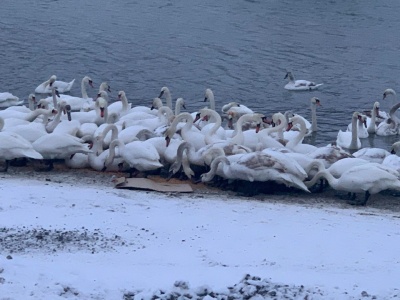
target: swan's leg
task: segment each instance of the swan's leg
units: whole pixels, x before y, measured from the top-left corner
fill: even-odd
[[[364,201],[360,201],[359,204],[360,205],[365,206],[367,202],[370,197],[370,195],[371,195],[369,191],[367,191],[366,190],[365,195]]]

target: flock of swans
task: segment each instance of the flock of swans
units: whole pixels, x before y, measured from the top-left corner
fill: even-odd
[[[18,98],[8,93],[0,93],[0,103],[4,109],[0,111],[0,159],[5,162],[3,171],[7,171],[11,162],[22,160],[30,162],[37,168],[51,171],[54,160],[63,160],[68,168],[91,168],[98,171],[127,172],[132,176],[142,173],[168,171],[170,176],[183,174],[190,178],[195,178],[204,182],[216,181],[234,183],[254,183],[253,188],[273,183],[308,192],[317,186],[322,189],[328,183],[331,188],[348,193],[350,204],[366,205],[370,195],[387,189],[400,191],[400,157],[400,142],[394,143],[392,153],[380,148],[361,148],[361,139],[373,134],[387,135],[398,134],[400,121],[395,114],[400,105],[395,105],[387,115],[379,109],[379,102],[373,103],[371,111],[354,112],[347,130],[338,132],[336,142],[320,148],[303,142],[305,137],[318,130],[317,119],[317,108],[322,102],[314,96],[310,99],[311,120],[290,111],[274,113],[270,119],[238,102],[223,103],[221,112],[217,112],[213,91],[206,88],[204,99],[208,106],[196,112],[181,112],[186,109],[184,98],[177,98],[174,108],[170,90],[165,86],[148,106],[131,106],[124,91],[118,92],[118,101],[111,103],[109,98],[110,86],[104,81],[99,87],[97,97],[89,98],[86,87],[94,88],[92,79],[86,75],[81,82],[81,97],[67,95],[74,82],[57,81],[57,77],[53,75],[35,89],[36,94],[44,95],[42,99],[37,100],[35,94],[29,95],[28,106],[22,106]],[[289,84],[301,89],[314,89],[321,85],[304,81],[295,81],[292,73],[288,71]],[[393,89],[386,89],[384,97],[397,96]],[[356,199],[356,193],[364,193],[362,199]]]

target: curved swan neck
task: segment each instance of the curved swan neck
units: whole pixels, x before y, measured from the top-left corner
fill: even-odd
[[[57,106],[58,100],[57,102],[56,88],[53,86],[51,89],[52,93],[53,107],[56,108]]]
[[[222,121],[221,117],[215,110],[209,109],[202,109],[201,112],[201,117],[208,115],[210,115],[213,120],[215,120],[215,122],[208,134],[211,136],[215,134],[217,130],[221,127]]]
[[[89,98],[87,92],[86,87],[87,81],[88,83],[88,78],[86,77],[84,77],[81,82],[81,90],[82,98],[86,99]]]
[[[104,129],[102,133],[102,136],[105,137],[111,129],[112,134],[111,132],[111,141],[115,140],[116,138],[117,140],[118,135],[118,131],[117,127],[113,124],[108,124],[110,125],[107,125]]]
[[[336,188],[338,183],[338,179],[334,178],[333,175],[327,170],[326,169],[319,171],[312,179],[312,180],[305,182],[305,184],[307,187],[311,187],[315,185],[318,180],[323,177],[324,178],[329,182],[329,184],[332,188]]]
[[[298,135],[292,140],[288,142],[287,146],[288,148],[293,147],[299,144],[303,139],[307,132],[306,124],[302,118],[298,116],[294,116],[291,120],[292,122],[300,125],[300,130]]]
[[[125,145],[121,140],[115,139],[110,144],[109,149],[109,153],[104,163],[105,168],[106,167],[110,165],[114,160],[115,156],[115,148],[119,146],[119,150],[120,154],[124,152],[125,150]]]
[[[206,91],[205,102],[208,100],[210,103],[210,109],[215,110],[215,100],[214,95],[211,89],[207,89]]]
[[[47,116],[51,114],[52,114],[53,110],[51,109],[37,109],[27,114],[24,119],[27,121],[31,122],[35,120],[35,119],[41,115]],[[56,117],[59,113],[61,116],[61,112],[58,111]],[[44,121],[46,121],[45,119]]]
[[[212,162],[210,166],[210,171],[201,175],[203,183],[204,182],[206,182],[212,180],[216,174],[217,169],[219,164],[222,162],[229,164],[229,160],[224,156],[218,156],[220,157],[216,157]]]

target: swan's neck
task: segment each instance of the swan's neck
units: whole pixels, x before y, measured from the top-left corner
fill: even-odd
[[[118,131],[117,127],[113,124],[110,124],[105,127],[102,133],[103,138],[104,137],[109,133],[107,132],[111,131],[111,141],[117,139],[118,135]]]
[[[181,101],[176,101],[175,106],[175,116],[179,115],[181,111]]]
[[[303,139],[307,132],[307,129],[304,120],[303,120],[300,118],[299,118],[296,123],[300,125],[300,130],[296,137],[292,140],[289,141],[287,145],[288,148],[292,148],[298,145]]]
[[[57,102],[58,104],[56,93],[56,91],[54,87],[52,89],[52,96],[53,104],[54,108],[57,108]]]
[[[221,127],[222,121],[221,117],[220,116],[216,111],[212,110],[211,110],[208,112],[212,115],[211,116],[215,122],[210,131],[209,132],[209,136],[211,136],[215,134],[217,130]]]
[[[351,142],[349,148],[352,149],[357,149],[358,147],[358,134],[357,121],[357,117],[353,117],[352,120],[352,125]]]
[[[86,81],[84,78],[81,83],[81,88],[82,98],[87,99],[89,98],[87,93],[86,86]]]
[[[338,179],[334,178],[333,175],[327,170],[326,169],[319,171],[313,178],[313,179],[307,182],[305,182],[305,184],[307,187],[311,187],[315,185],[317,181],[323,177],[324,178],[328,181],[330,186],[334,189],[336,189],[338,185]]]
[[[48,133],[52,133],[60,122],[62,113],[63,112],[63,108],[60,107],[56,115],[51,122],[48,123],[45,128]],[[44,116],[46,116],[45,114]]]
[[[105,168],[106,167],[110,165],[114,160],[115,156],[115,148],[118,147],[119,147],[119,152],[121,156],[124,153],[125,149],[125,144],[120,140],[116,139],[112,141],[109,148],[109,153],[104,163]]]
[[[397,126],[400,122],[399,118],[397,118],[396,113],[399,108],[400,108],[400,102],[392,106],[392,107],[389,112],[390,117],[394,122],[395,120],[395,122]]]
[[[215,110],[215,101],[214,96],[212,93],[209,97],[210,105],[210,109]]]
[[[53,112],[51,111],[53,110],[43,109],[37,109],[27,114],[24,119],[27,121],[31,122],[35,120],[38,117],[43,114],[44,118],[45,118],[44,122],[48,121],[46,119],[46,117]],[[58,111],[57,115],[59,114],[61,115],[60,111],[59,113]]]
[[[311,107],[312,126],[311,127],[312,132],[316,132],[318,130],[317,127],[317,122],[316,109],[316,105],[314,104],[312,104]]]
[[[129,110],[129,105],[126,95],[123,95],[121,98],[122,108],[122,112],[125,112]]]
[[[228,161],[228,159],[224,156],[219,156],[213,160],[210,167],[210,171],[208,173],[204,173],[202,176],[202,181],[205,182],[211,181],[214,177],[215,175],[219,164],[224,161]]]
[[[170,108],[172,111],[172,99],[171,94],[169,90],[168,89],[165,93],[166,102],[166,106]]]

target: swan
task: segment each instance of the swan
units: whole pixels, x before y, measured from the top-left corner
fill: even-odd
[[[319,147],[314,151],[307,154],[310,158],[321,160],[324,164],[326,168],[328,168],[334,163],[342,159],[351,157],[352,158],[354,157],[349,153],[341,148],[335,145],[326,145],[328,146]]]
[[[287,124],[285,116],[281,113],[275,113],[272,117],[272,122],[277,125],[260,130],[257,135],[259,139],[260,146],[264,149],[265,148],[283,148],[286,143],[284,139],[283,132],[287,128]],[[278,133],[276,138],[272,135],[276,132]]]
[[[386,136],[397,135],[399,132],[400,119],[396,116],[396,112],[400,107],[400,103],[396,103],[398,104],[393,105],[390,110],[389,113],[389,117],[383,121],[377,126],[376,130],[376,134],[380,136]]]
[[[369,161],[369,162],[382,163],[385,158],[390,155],[390,152],[384,149],[380,148],[373,148],[368,147],[360,149],[352,154],[354,157],[363,159]]]
[[[124,91],[119,91],[118,94],[118,99],[119,101],[113,103],[108,106],[108,112],[111,113],[116,113],[120,115],[123,115],[128,113],[131,108],[132,103],[128,103],[128,100]]]
[[[4,120],[13,119],[19,119],[24,121],[31,122],[38,118],[39,116],[43,115],[44,122],[45,120],[46,122],[48,118],[54,114],[56,114],[56,110],[54,109],[38,109],[31,111],[27,112],[23,112],[11,110],[4,110],[0,111],[0,117],[4,119]]]
[[[168,87],[164,86],[163,88],[162,86],[160,93],[158,97],[159,98],[161,99],[164,95],[165,96],[166,102],[166,106],[172,109],[172,99],[170,91]]]
[[[193,129],[193,122],[194,120],[190,113],[184,112],[175,117],[169,128],[166,130],[165,135],[166,145],[168,146],[172,138],[176,132],[178,124],[184,120],[186,120],[185,125],[181,129],[181,133],[182,139],[193,144],[196,150],[198,150],[206,145],[205,138],[204,134],[203,134],[197,129]]]
[[[55,80],[57,79],[56,75],[52,75],[49,79],[37,86],[35,90],[35,93],[42,94],[50,94],[51,92],[51,87],[53,86],[61,93],[69,92],[71,89],[75,81],[75,79],[74,79],[70,82],[59,81]]]
[[[179,115],[181,112],[181,108],[186,109],[185,100],[183,98],[179,98],[176,100],[175,107],[175,115]]]
[[[19,100],[19,98],[8,92],[4,92],[0,93],[0,108],[4,108],[12,106],[15,106],[23,104],[24,101],[23,100]]]
[[[255,181],[263,182],[268,181],[272,181],[284,184],[289,187],[294,187],[309,192],[308,188],[304,185],[303,181],[307,175],[297,163],[298,168],[295,174],[289,172],[288,166],[281,162],[275,157],[268,153],[256,152],[245,154],[240,154],[228,157],[222,156],[215,158],[211,164],[211,170],[207,173],[200,175],[203,182],[210,181],[214,176],[217,170],[218,164],[222,163],[222,167],[220,171],[221,176],[227,179],[238,179],[252,182]],[[294,159],[292,163],[296,163]],[[300,178],[297,174],[301,174]]]
[[[210,123],[201,128],[201,133],[203,133],[205,137],[205,140],[206,144],[210,144],[221,141],[226,139],[226,135],[225,130],[221,127],[222,121],[221,117],[216,111],[211,109],[203,108],[204,109],[200,109],[198,114],[199,118],[203,118],[206,117],[210,119]]]
[[[387,99],[389,95],[393,96],[392,99],[393,100],[389,103],[389,107],[390,107],[394,106],[397,102],[397,95],[395,91],[396,90],[394,90],[390,88],[386,89],[385,90],[383,93],[383,98],[382,98],[383,100]],[[388,117],[390,116],[385,116]]]
[[[39,138],[34,142],[32,144],[33,148],[43,156],[43,159],[47,160],[49,164],[49,170],[53,169],[53,165],[52,160],[57,159],[63,159],[72,155],[76,153],[90,153],[91,151],[88,147],[84,140],[65,133],[50,133]]]
[[[203,147],[196,151],[193,145],[187,142],[180,142],[176,152],[175,160],[170,167],[170,172],[175,175],[180,169],[184,159],[184,150],[187,154],[188,162],[192,165],[203,167],[210,164],[215,157],[215,156],[224,155],[228,156],[238,154],[249,153],[253,151],[251,149],[241,145],[232,144],[228,142],[219,142],[212,144],[207,145]],[[186,168],[187,171],[190,168]],[[189,177],[189,174],[185,174]],[[195,173],[188,171],[193,174]]]
[[[78,120],[81,124],[86,123],[94,123],[98,125],[100,125],[106,122],[108,118],[108,104],[107,100],[103,97],[98,97],[95,102],[95,109],[90,111],[84,112],[86,111],[76,112],[71,112],[71,119],[74,120]],[[66,119],[66,117],[63,118]],[[106,92],[101,92],[104,93]]]
[[[235,102],[230,102],[222,107],[222,112],[226,114],[229,114],[229,112],[234,112],[238,115],[241,116],[241,115],[254,113],[255,112],[246,106]]]
[[[56,98],[57,102],[61,101],[65,101],[67,103],[66,104],[70,105],[72,111],[79,111],[83,110],[88,107],[92,106],[94,102],[92,98],[89,98],[86,89],[86,85],[90,85],[93,89],[93,82],[91,78],[87,76],[85,76],[82,80],[81,85],[81,89],[82,97],[79,97],[62,94],[59,94],[61,92],[56,87],[58,94],[57,94],[58,98],[59,99]],[[54,94],[53,97],[48,97],[43,101],[49,101],[49,102],[54,99]]]
[[[15,105],[7,107],[5,110],[12,110],[27,113],[32,111],[36,109],[36,98],[34,94],[32,93],[30,94],[29,95],[27,101],[28,102],[28,106],[22,105]]]
[[[286,144],[286,147],[290,149],[295,152],[298,152],[306,154],[314,151],[318,148],[314,146],[309,144],[305,144],[301,142],[304,138],[307,132],[307,129],[304,120],[301,116],[297,115],[296,115],[290,119],[290,123],[295,124],[299,124],[300,126],[300,130],[297,136]]]
[[[137,113],[131,113],[124,116],[120,118],[116,125],[121,125],[126,129],[133,126],[138,126],[147,128],[151,131],[155,131],[162,127],[169,125],[171,120],[173,117],[173,113],[171,109],[167,106],[163,106],[157,110],[157,116],[149,115],[145,115],[145,113],[135,112]]]
[[[110,154],[105,163],[105,167],[108,167],[110,163],[114,160],[114,155],[111,149],[118,147],[119,149],[119,154],[123,159],[130,167],[130,174],[131,178],[135,171],[144,172],[155,170],[160,168],[164,166],[160,162],[160,157],[156,149],[151,144],[140,141],[134,141],[129,143],[125,145],[123,142],[118,139],[116,139],[110,148]]]
[[[380,116],[380,111],[379,113],[380,107],[380,103],[377,101],[375,101],[373,107],[371,111],[371,117],[367,119],[367,132],[370,134],[374,134],[376,133],[377,125],[376,126],[377,121],[377,117]]]
[[[361,142],[359,138],[358,139],[357,128],[357,120],[361,120],[362,118],[361,114],[358,112],[354,112],[352,116],[352,131],[348,131],[344,132],[340,129],[338,133],[336,142],[338,146],[342,147],[347,149],[356,150],[361,148]]]
[[[318,172],[311,181],[304,182],[308,188],[312,186],[321,178],[325,178],[333,189],[350,193],[352,194],[352,200],[354,200],[357,193],[365,193],[364,200],[356,202],[350,202],[350,204],[365,205],[367,202],[371,194],[375,194],[387,189],[400,190],[400,182],[397,176],[380,167],[380,164],[368,163],[352,167],[343,173],[339,178],[335,178],[329,171],[323,170]]]
[[[265,116],[262,114],[257,113],[253,114],[248,114],[241,116],[237,122],[236,127],[236,132],[233,137],[226,140],[234,144],[243,145],[250,148],[254,151],[259,147],[259,141],[258,132]],[[256,124],[256,130],[248,130],[243,132],[242,127],[245,122],[252,122]]]
[[[367,121],[367,116],[363,114],[360,115],[362,116],[358,119],[357,126],[357,134],[358,138],[367,138],[369,135]],[[347,131],[351,132],[352,130],[352,124],[350,123],[347,128]]]
[[[323,85],[322,83],[318,84],[315,84],[317,83],[306,80],[295,80],[293,73],[291,71],[287,71],[286,75],[285,75],[284,79],[288,79],[290,81],[283,87],[288,90],[297,91],[314,90]]]
[[[4,120],[0,117],[0,141],[1,139],[0,148],[0,159],[5,159],[5,168],[1,171],[6,172],[9,166],[9,161],[16,158],[21,158],[26,157],[36,159],[41,159],[43,158],[41,154],[34,150],[32,144],[18,134],[13,132],[3,132]]]

